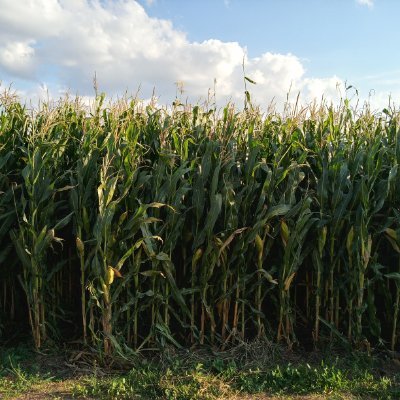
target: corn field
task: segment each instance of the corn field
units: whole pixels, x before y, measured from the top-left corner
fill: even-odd
[[[16,331],[28,332],[37,349],[52,341],[79,339],[105,354],[171,345],[187,347],[206,345],[222,348],[263,336],[291,346],[307,343],[317,346],[322,342],[341,339],[355,346],[366,343],[399,350],[400,256],[400,137],[399,114],[390,108],[377,115],[366,107],[355,111],[346,99],[337,107],[313,106],[303,109],[264,113],[249,104],[241,112],[229,105],[219,111],[212,107],[183,105],[177,102],[169,110],[129,98],[107,103],[101,94],[90,110],[77,100],[64,100],[53,106],[43,104],[33,112],[8,95],[2,95],[0,105],[0,340],[5,341]]]

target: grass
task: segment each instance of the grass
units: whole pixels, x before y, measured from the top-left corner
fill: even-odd
[[[351,395],[361,398],[397,399],[400,395],[400,388],[398,384],[398,377],[378,377],[363,369],[356,372],[339,366],[335,364],[327,364],[323,363],[314,366],[302,363],[295,365],[289,364],[285,366],[280,365],[267,369],[243,370],[233,363],[216,370],[199,363],[191,369],[178,369],[173,367],[161,372],[155,365],[132,371],[123,376],[109,378],[108,380],[92,378],[75,386],[74,393],[81,395],[86,395],[104,399],[125,399],[134,398],[180,400],[189,399],[224,399],[233,398],[243,395],[265,394],[271,396],[314,395],[344,396]]]
[[[342,353],[330,354],[313,353],[303,354],[292,353],[282,349],[267,356],[267,352],[261,351],[261,342],[255,342],[243,348],[216,353],[208,352],[183,352],[173,349],[162,356],[158,354],[153,357],[142,358],[135,361],[135,366],[124,371],[100,367],[83,368],[84,363],[72,370],[66,371],[64,364],[55,353],[44,356],[25,348],[17,348],[1,351],[0,388],[0,398],[5,399],[45,398],[108,399],[120,400],[125,399],[207,400],[226,399],[289,399],[293,398],[312,399],[324,398],[335,399],[397,399],[400,395],[400,369],[394,361],[380,356],[370,356],[364,353],[356,352],[346,355]],[[260,349],[260,357],[255,358],[248,355]],[[264,347],[274,348],[267,341]]]
[[[46,371],[41,370],[40,364],[28,362],[34,357],[34,351],[30,348],[22,345],[15,348],[0,348],[0,398],[12,398],[18,395],[29,391],[34,387],[52,381],[53,377]]]

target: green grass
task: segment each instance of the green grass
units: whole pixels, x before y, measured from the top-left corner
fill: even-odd
[[[44,373],[40,371],[40,367],[35,363],[27,365],[28,360],[30,360],[34,354],[31,348],[22,345],[15,348],[0,348],[0,398],[3,399],[11,398],[19,394],[27,392],[34,386],[52,379],[48,373]]]
[[[55,349],[46,356],[38,354],[27,347],[18,347],[0,351],[1,360],[0,375],[0,399],[13,399],[25,394],[40,393],[44,396],[62,392],[80,399],[113,399],[118,400],[127,399],[206,400],[251,398],[256,395],[283,399],[287,399],[300,395],[306,398],[320,395],[324,398],[337,399],[398,399],[400,395],[400,369],[396,363],[382,354],[370,356],[366,353],[356,352],[347,354],[342,352],[310,353],[299,354],[285,351],[265,342],[263,347],[269,349],[263,353],[261,342],[255,342],[244,348],[237,348],[224,352],[184,352],[171,349],[164,354],[135,360],[135,366],[124,372],[102,367],[93,359],[94,366],[88,369],[85,363],[85,373],[74,374],[72,370],[66,373],[61,360]],[[75,367],[79,371],[79,363]]]
[[[371,373],[364,371],[360,371],[354,376],[351,371],[339,368],[334,365],[327,365],[323,364],[313,367],[308,364],[292,365],[288,365],[284,367],[279,366],[274,369],[265,371],[259,370],[245,372],[238,374],[235,378],[235,386],[247,393],[251,393],[268,392],[274,394],[315,394],[350,393],[356,395],[366,395],[375,397],[388,396],[395,398],[400,394],[399,388],[395,388],[393,380],[389,378],[376,378]]]
[[[25,393],[30,393],[33,391],[37,391],[45,393],[50,390],[52,385],[63,386],[69,386],[69,380],[73,374],[64,367],[64,359],[59,355],[59,349],[54,348],[47,350],[47,354],[42,353],[38,353],[28,344],[22,344],[15,347],[0,347],[0,399],[13,399]]]
[[[217,371],[202,364],[198,364],[194,367],[187,369],[168,368],[162,372],[155,365],[133,370],[125,375],[106,379],[91,378],[75,386],[74,393],[101,399],[128,399],[136,397],[147,399],[166,399],[170,400],[231,398],[239,394],[263,394],[284,396],[297,395],[352,395],[361,398],[388,399],[397,399],[400,395],[399,376],[391,377],[378,377],[362,368],[355,373],[356,364],[351,370],[332,364],[322,363],[314,366],[302,363],[295,365],[289,364],[285,366],[279,365],[268,369],[242,370],[232,363]]]

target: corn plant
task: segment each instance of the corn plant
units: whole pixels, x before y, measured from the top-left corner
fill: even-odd
[[[110,103],[101,93],[90,109],[81,104],[78,97],[30,110],[10,96],[0,96],[0,284],[1,328],[4,336],[20,318],[21,325],[30,324],[35,347],[42,347],[48,336],[56,340],[62,335],[71,335],[107,357],[166,345],[228,347],[252,338],[269,337],[293,347],[311,341],[315,347],[338,338],[359,347],[364,343],[387,343],[392,350],[398,349],[398,325],[400,301],[398,240],[399,220],[400,154],[398,112],[391,108],[374,115],[368,107],[356,110],[346,98],[339,106],[314,105],[302,110],[288,107],[281,113],[271,110],[264,114],[246,96],[246,109],[239,110],[231,103],[219,112],[214,106],[193,106],[176,101],[169,109],[126,97]]]

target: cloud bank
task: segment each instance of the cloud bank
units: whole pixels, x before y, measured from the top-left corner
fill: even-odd
[[[242,102],[244,89],[242,64],[244,59],[245,74],[256,81],[257,85],[249,85],[254,100],[261,105],[267,104],[274,98],[277,103],[284,102],[289,88],[295,97],[300,90],[305,102],[324,95],[328,100],[337,97],[337,84],[343,84],[339,77],[308,77],[302,60],[292,54],[265,53],[255,57],[247,56],[246,49],[236,42],[225,42],[215,39],[198,42],[190,42],[185,33],[175,29],[170,21],[150,17],[138,2],[125,0],[108,1],[90,0],[30,0],[26,1],[0,0],[0,77],[4,85],[14,81],[17,89],[23,84],[25,96],[41,95],[48,90],[55,98],[66,91],[85,96],[93,95],[93,77],[96,72],[99,89],[111,95],[120,94],[124,92],[135,93],[140,85],[140,97],[150,97],[154,88],[162,103],[171,101],[176,93],[175,82],[182,82],[186,94],[192,102],[207,98],[208,89],[216,87],[216,98],[223,102],[230,99],[235,102]]]

